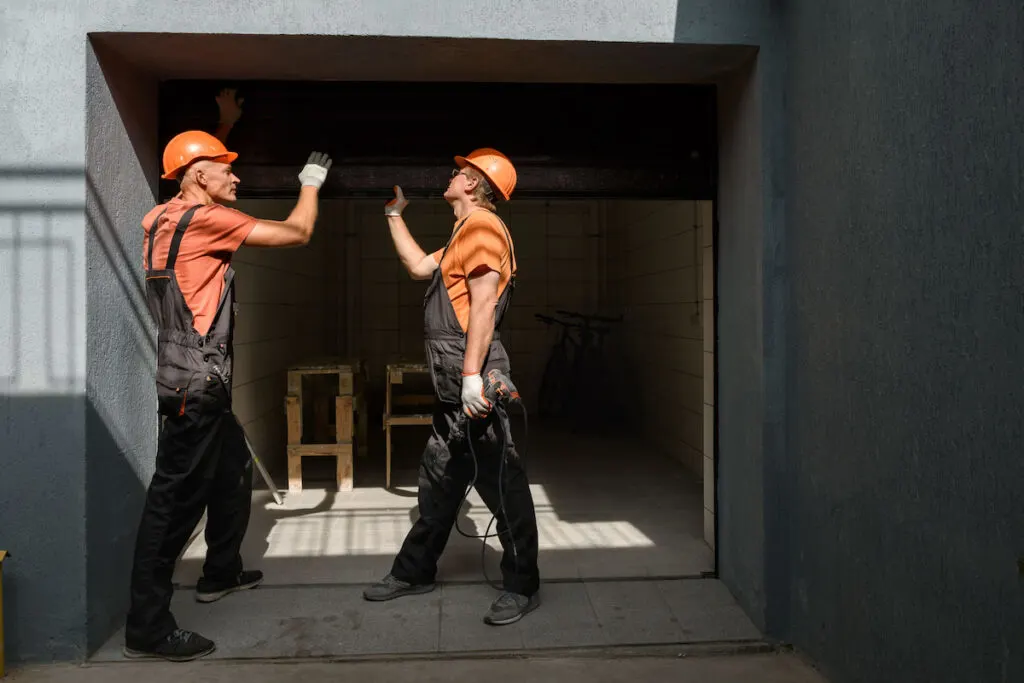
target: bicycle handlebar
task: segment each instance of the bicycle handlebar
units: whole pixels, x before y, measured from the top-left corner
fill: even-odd
[[[537,313],[535,318],[547,324],[558,324],[571,329],[580,329],[601,335],[610,333],[612,328],[605,326],[588,325],[580,323],[572,323],[549,316]]]
[[[553,324],[558,324],[570,328],[581,328],[583,325],[576,323],[572,323],[549,316],[537,313],[534,317],[548,325]]]
[[[622,313],[615,317],[610,317],[595,315],[588,315],[576,312],[564,310],[556,310],[555,312],[559,315],[582,320],[585,322],[593,321],[597,322],[612,323],[621,322],[624,317]]]

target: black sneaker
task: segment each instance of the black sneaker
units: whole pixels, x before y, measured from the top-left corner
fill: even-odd
[[[142,649],[130,648],[126,645],[123,649],[124,657],[131,659],[145,659],[156,658],[174,662],[185,662],[194,660],[210,654],[215,651],[215,644],[210,640],[194,632],[181,629],[177,629],[151,648]]]
[[[363,595],[367,601],[384,601],[404,596],[429,593],[434,589],[434,584],[413,584],[397,579],[389,573],[381,580],[364,590]]]
[[[261,584],[263,580],[263,572],[256,570],[242,572],[231,581],[211,581],[203,577],[197,583],[195,598],[199,603],[210,603],[218,600],[236,591],[252,589]]]
[[[528,613],[538,607],[540,602],[538,593],[529,597],[511,592],[504,592],[492,604],[483,619],[488,625],[505,625],[513,623],[519,620]]]

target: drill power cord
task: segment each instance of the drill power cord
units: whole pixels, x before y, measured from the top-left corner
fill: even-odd
[[[512,531],[512,524],[505,508],[505,467],[509,453],[511,424],[502,401],[495,401],[493,410],[501,428],[501,453],[498,472],[498,482],[499,508],[506,525],[504,532],[509,538],[516,569],[519,564],[517,548]],[[456,529],[463,537],[481,539],[481,565],[483,576],[489,585],[499,591],[504,590],[503,586],[490,579],[486,569],[486,558],[487,538],[500,537],[503,531],[496,529],[495,534],[490,534],[491,527],[497,519],[497,514],[493,514],[483,535],[468,534],[459,527],[457,515],[455,525]],[[479,471],[479,467],[471,433],[472,420],[461,413],[466,425],[463,437],[467,442],[469,451],[473,461],[474,473],[458,505],[459,510],[464,504],[470,491],[475,485]],[[521,406],[524,423],[524,444],[528,444],[528,421],[525,408]],[[523,452],[518,458],[523,461],[526,450],[524,446]]]

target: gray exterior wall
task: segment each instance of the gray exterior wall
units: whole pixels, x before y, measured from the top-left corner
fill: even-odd
[[[1024,681],[1024,582],[1016,563],[1024,554],[1024,462],[1022,444],[1024,229],[1022,185],[1024,82],[1024,8],[1018,1],[900,3],[858,0],[823,2],[787,2],[787,253],[790,285],[788,442],[790,515],[785,546],[791,572],[790,627],[785,634],[825,665],[836,681]]]

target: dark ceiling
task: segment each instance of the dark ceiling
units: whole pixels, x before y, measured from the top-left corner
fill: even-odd
[[[217,113],[213,97],[222,86],[237,86],[245,99],[244,114],[228,142],[241,155],[235,167],[243,181],[240,196],[295,196],[298,171],[312,149],[331,153],[336,165],[323,190],[323,196],[377,196],[389,194],[396,183],[410,194],[435,194],[446,185],[454,156],[481,146],[495,146],[513,158],[519,174],[518,197],[535,196],[713,198],[716,172],[715,79],[751,59],[756,48],[721,46],[329,36],[283,36],[164,34],[95,34],[90,37],[110,55],[160,80],[160,147],[175,133],[190,128],[214,129]],[[162,193],[174,192],[173,184],[164,183]]]

